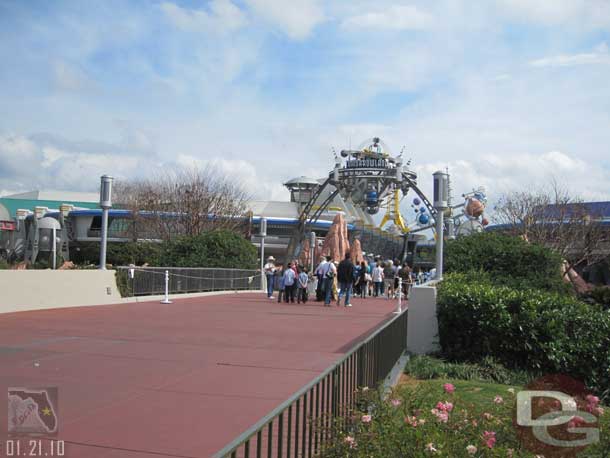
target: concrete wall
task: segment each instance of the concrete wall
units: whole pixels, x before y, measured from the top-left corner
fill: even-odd
[[[116,286],[114,271],[86,270],[0,270],[0,313],[66,307],[119,303],[124,302]]]
[[[416,354],[425,354],[440,350],[438,339],[438,324],[436,312],[436,288],[434,284],[430,283],[420,286],[414,286],[409,297],[407,344],[407,351]]]

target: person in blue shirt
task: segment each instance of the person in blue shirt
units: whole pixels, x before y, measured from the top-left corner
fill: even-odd
[[[283,275],[285,292],[285,302],[287,303],[289,302],[294,303],[295,301],[296,277],[295,271],[292,268],[292,263],[289,263]]]
[[[309,279],[308,271],[307,268],[299,268],[298,283],[297,303],[301,303],[305,304],[308,299],[308,294],[307,290]]]

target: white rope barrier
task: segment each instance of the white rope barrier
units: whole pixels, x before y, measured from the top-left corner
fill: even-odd
[[[159,275],[166,275],[167,272],[169,276],[191,279],[200,280],[216,280],[220,281],[233,280],[243,280],[248,279],[250,284],[254,279],[263,275],[259,273],[254,275],[243,277],[202,277],[179,274],[172,273],[167,270],[164,272],[142,268],[133,267],[135,268],[127,268],[128,270],[146,272]],[[134,276],[130,273],[131,279]]]

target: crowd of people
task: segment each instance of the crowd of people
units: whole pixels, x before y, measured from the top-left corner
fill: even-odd
[[[278,263],[271,255],[263,267],[267,285],[267,295],[269,299],[274,299],[273,293],[277,290],[277,302],[306,303],[311,297],[329,307],[333,302],[340,306],[342,298],[344,307],[351,307],[351,297],[356,296],[361,298],[372,297],[385,297],[390,300],[399,294],[399,279],[402,279],[402,296],[408,297],[412,285],[422,283],[428,280],[429,274],[419,269],[417,273],[406,263],[401,263],[397,260],[385,260],[380,257],[354,264],[348,252],[340,262],[333,260],[331,256],[323,256],[314,271],[310,272],[307,267],[300,265],[296,260],[285,265]]]

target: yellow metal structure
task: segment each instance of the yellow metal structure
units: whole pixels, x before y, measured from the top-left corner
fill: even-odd
[[[405,222],[400,212],[400,190],[396,189],[388,200],[385,205],[386,209],[386,212],[381,222],[379,227],[382,228],[389,222],[392,221],[403,233],[407,233],[410,229]]]

